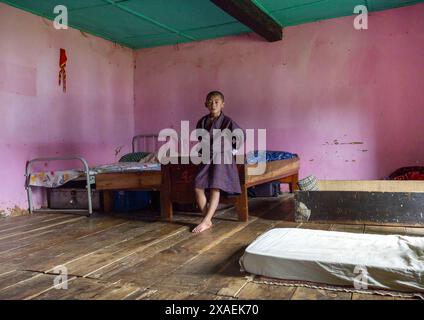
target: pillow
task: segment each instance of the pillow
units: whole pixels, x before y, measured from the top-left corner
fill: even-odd
[[[309,176],[299,181],[298,180],[298,185],[301,191],[319,191],[318,185],[318,181],[316,177],[312,175]]]
[[[159,161],[156,153],[148,153],[148,154],[137,162],[141,163],[159,163]]]
[[[149,155],[149,153],[147,152],[136,152],[132,153],[126,154],[120,158],[119,162],[138,162],[142,159]]]

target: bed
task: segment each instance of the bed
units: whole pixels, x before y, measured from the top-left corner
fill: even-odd
[[[298,177],[300,165],[300,158],[295,154],[291,159],[286,159],[267,161],[266,171],[260,175],[250,175],[248,170],[254,168],[258,165],[249,161],[244,164],[238,164],[238,168],[241,186],[241,194],[236,196],[227,195],[221,198],[221,202],[226,203],[234,204],[240,221],[247,221],[249,216],[248,203],[248,188],[269,182],[276,181],[289,184],[291,193],[298,189]],[[196,165],[192,164],[182,164],[180,160],[178,164],[172,164],[162,165],[161,209],[163,217],[172,221],[173,211],[173,204],[176,203],[184,204],[193,202],[194,179],[198,169]]]
[[[96,190],[103,191],[104,207],[105,212],[111,212],[113,205],[113,198],[110,191],[117,190],[135,190],[160,191],[161,215],[165,220],[172,221],[173,215],[173,203],[185,204],[194,202],[194,188],[193,183],[197,170],[197,166],[193,164],[183,165],[160,165],[156,163],[148,164],[148,167],[143,167],[136,163],[129,163],[131,166],[121,171],[115,169],[116,164],[107,168],[94,168],[98,172],[95,177]],[[297,155],[285,152],[268,151],[265,160],[267,164],[265,172],[260,175],[252,175],[248,172],[257,166],[258,157],[256,152],[249,154],[246,163],[238,166],[242,193],[238,196],[223,196],[222,203],[234,204],[240,221],[247,221],[249,213],[248,208],[248,188],[269,182],[276,181],[289,184],[290,193],[298,189],[298,177],[300,166],[300,160]],[[276,155],[280,155],[283,159],[279,159]],[[150,134],[150,138],[155,136]]]
[[[121,162],[90,167],[85,159],[79,156],[71,156],[67,157],[48,157],[32,159],[27,162],[25,171],[26,181],[25,185],[27,193],[30,214],[35,212],[33,204],[32,193],[32,188],[36,187],[53,188],[57,188],[62,187],[72,182],[76,182],[87,190],[88,210],[71,210],[77,213],[82,212],[90,216],[93,212],[92,199],[92,190],[103,191],[103,205],[106,212],[110,212],[113,205],[113,198],[110,191],[117,190],[140,190],[159,191],[161,187],[161,168],[160,163]],[[31,169],[34,163],[60,161],[73,161],[78,160],[82,165],[82,168],[74,168],[65,170],[51,171],[41,171],[35,172]],[[156,151],[157,147],[157,135],[152,134],[134,136],[132,140],[132,153],[135,153],[137,144],[142,140],[143,144],[143,150],[149,150]],[[68,210],[54,210],[57,211],[70,211]]]

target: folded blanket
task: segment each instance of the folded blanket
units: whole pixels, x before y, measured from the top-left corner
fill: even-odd
[[[62,185],[81,176],[83,174],[83,170],[75,169],[70,169],[72,170],[52,171],[42,172],[38,172],[31,174],[29,178],[28,185],[33,186],[54,188]]]

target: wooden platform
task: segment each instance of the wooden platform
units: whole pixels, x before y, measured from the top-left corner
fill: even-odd
[[[298,191],[295,195],[297,221],[336,223],[349,223],[389,225],[406,225],[420,227],[424,226],[424,181],[378,180],[319,180],[318,185],[319,191]]]
[[[129,215],[117,215],[97,214],[89,218],[75,215],[55,214],[42,214],[0,219],[0,299],[349,299],[395,299],[390,297],[333,292],[303,288],[275,286],[253,283],[239,271],[238,260],[247,245],[263,232],[273,227],[294,227],[355,232],[424,235],[424,228],[386,227],[365,225],[321,224],[299,224],[293,222],[293,206],[292,195],[277,198],[249,200],[251,219],[247,222],[239,222],[234,208],[220,211],[214,220],[214,228],[198,235],[189,232],[200,220],[201,216],[191,213],[176,213],[173,222],[162,221],[158,213],[145,212]],[[54,289],[55,270],[56,266],[65,266],[68,271],[68,289]]]

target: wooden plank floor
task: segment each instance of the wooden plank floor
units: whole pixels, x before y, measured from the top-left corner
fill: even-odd
[[[278,286],[251,282],[248,277],[239,270],[238,260],[247,245],[263,232],[275,227],[306,228],[360,233],[395,234],[424,236],[424,228],[390,227],[371,225],[293,223],[293,202],[290,195],[277,198],[251,199],[249,203],[251,217],[248,222],[238,222],[233,207],[217,213],[212,229],[198,235],[189,232],[201,219],[200,215],[193,213],[176,213],[173,223],[162,221],[156,213],[143,212],[136,214],[96,214],[90,218],[65,214],[40,214],[0,219],[0,299],[238,299],[322,299],[329,300],[396,299],[391,297],[311,289],[307,288]],[[68,274],[67,289],[56,289],[54,285],[60,271],[59,267],[66,267]]]

